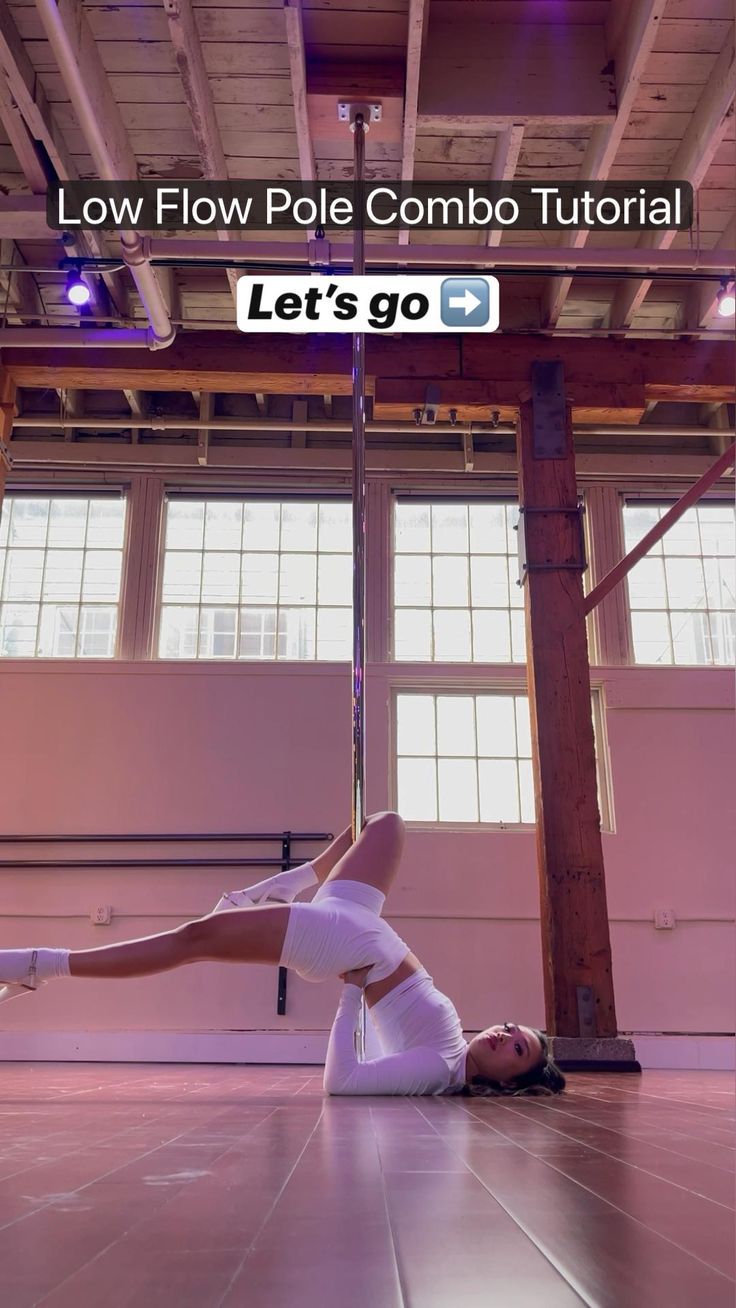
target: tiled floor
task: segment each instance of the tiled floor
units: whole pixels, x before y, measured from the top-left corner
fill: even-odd
[[[317,1068],[0,1063],[0,1303],[3,1308],[242,1308],[486,1308],[564,1308],[582,1303],[610,1308],[732,1308],[734,1301],[733,1077],[725,1073],[649,1072],[642,1076],[572,1076],[563,1098],[493,1101],[456,1098],[376,1099],[324,1098]]]

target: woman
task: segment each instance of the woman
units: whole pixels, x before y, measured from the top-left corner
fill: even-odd
[[[312,862],[275,876],[247,890],[223,896],[211,914],[159,935],[85,951],[50,949],[0,950],[0,1001],[25,993],[58,976],[121,978],[156,973],[197,961],[280,964],[315,982],[337,974],[346,982],[329,1039],[324,1078],[324,1089],[331,1094],[479,1094],[558,1093],[565,1085],[564,1077],[549,1056],[545,1036],[537,1030],[508,1023],[490,1027],[467,1043],[456,1011],[448,998],[439,992],[417,958],[380,915],[400,861],[405,824],[396,812],[372,815],[353,845],[349,828]],[[385,1056],[363,1063],[356,1059],[354,1040],[363,989]],[[320,887],[311,903],[291,903],[298,893],[319,882]]]

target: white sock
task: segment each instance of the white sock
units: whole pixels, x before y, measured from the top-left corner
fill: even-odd
[[[27,977],[33,966],[33,955],[35,954],[35,972],[38,982],[70,975],[69,950],[40,948],[36,950],[28,949],[0,950],[0,982],[8,983],[21,982]]]
[[[213,910],[214,913],[226,910],[251,906],[268,902],[281,903],[290,903],[301,891],[319,883],[311,863],[306,863],[297,867],[280,873],[244,890],[229,892],[223,896]]]

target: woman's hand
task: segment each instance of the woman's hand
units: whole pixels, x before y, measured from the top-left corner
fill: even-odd
[[[368,965],[363,967],[344,972],[339,976],[344,982],[356,985],[363,989],[365,986],[368,974],[372,969],[372,965]]]

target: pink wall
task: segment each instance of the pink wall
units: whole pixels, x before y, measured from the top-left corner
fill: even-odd
[[[348,821],[350,796],[350,690],[348,669],[284,666],[8,663],[0,672],[0,706],[7,744],[0,822],[3,832],[338,829]],[[625,1031],[718,1032],[733,1031],[732,678],[729,671],[625,668],[593,673],[604,694],[616,832],[604,836],[619,1026]],[[412,829],[388,916],[457,1005],[467,1030],[509,1017],[544,1024],[534,841],[532,833]],[[276,1017],[274,969],[201,966],[124,984],[68,982],[1,1009],[3,1031],[325,1031],[330,1023],[340,983],[311,986],[291,976],[287,1016]],[[166,929],[210,909],[223,889],[264,875],[203,869],[0,872],[0,943],[88,947]],[[369,809],[390,803],[388,706],[394,670],[382,664],[368,671]],[[653,930],[655,908],[674,908],[679,924],[672,933]],[[113,904],[112,926],[93,927],[87,913],[97,903]],[[441,668],[436,681],[452,679],[452,669]],[[475,669],[471,683],[482,688],[482,670]]]

